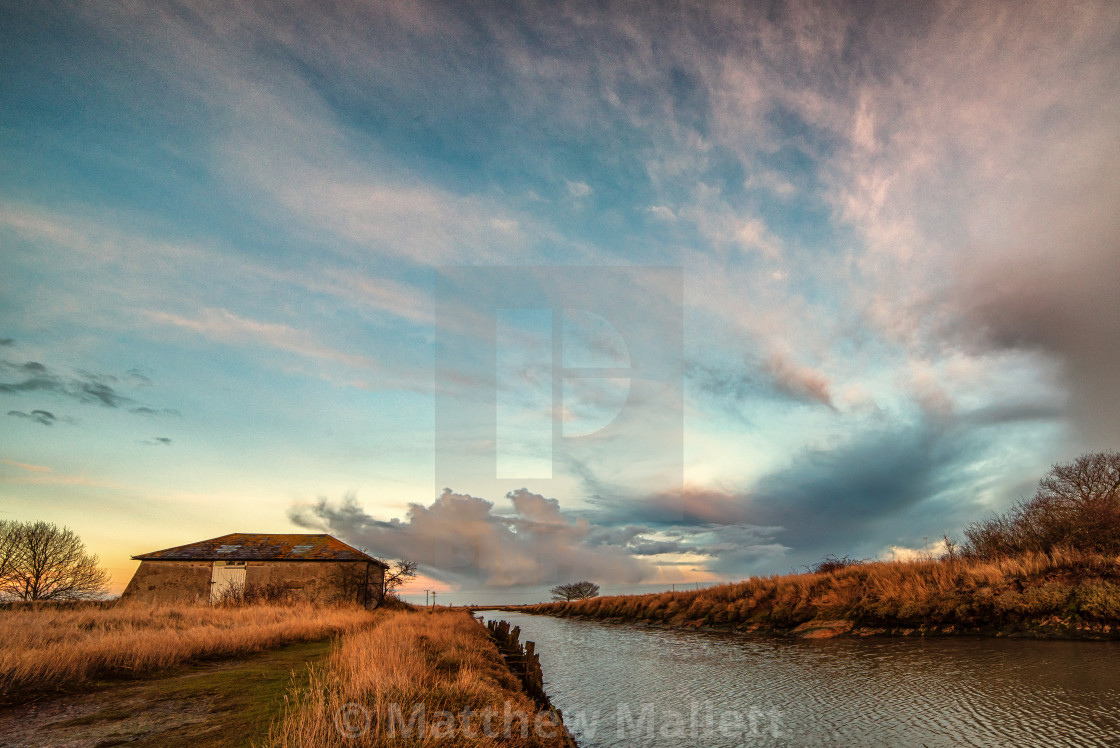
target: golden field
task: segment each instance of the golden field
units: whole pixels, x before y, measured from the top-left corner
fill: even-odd
[[[194,606],[67,605],[33,604],[15,605],[0,611],[0,704],[20,700],[30,693],[71,688],[98,678],[147,673],[202,659],[225,658],[353,631],[370,624],[376,615],[360,607],[328,607],[308,605]]]

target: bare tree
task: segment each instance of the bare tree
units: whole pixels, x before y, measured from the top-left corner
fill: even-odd
[[[88,554],[80,538],[69,529],[45,522],[15,523],[16,528],[4,527],[4,534],[14,533],[7,571],[0,579],[0,594],[7,597],[25,600],[65,600],[98,598],[107,592],[109,574],[100,568],[97,556]]]
[[[383,584],[383,594],[387,595],[393,594],[396,589],[403,585],[416,576],[418,566],[418,562],[401,559],[396,562],[391,567],[386,569]],[[379,559],[384,563],[389,564],[383,559]]]
[[[589,581],[576,582],[558,585],[550,590],[553,600],[564,601],[568,601],[586,599],[597,596],[599,592],[600,586]]]
[[[9,520],[0,520],[0,587],[7,581],[11,572],[15,565],[16,554],[18,550],[19,541],[22,530],[22,524]]]
[[[1108,451],[1083,455],[1069,463],[1057,464],[1041,479],[1037,493],[1031,499],[1017,502],[1007,513],[971,524],[965,531],[967,542],[964,549],[968,555],[987,559],[1029,551],[1047,552],[1062,547],[1081,551],[1111,554],[1120,553],[1120,452]]]

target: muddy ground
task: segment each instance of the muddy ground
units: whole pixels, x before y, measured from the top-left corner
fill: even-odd
[[[247,746],[264,742],[271,721],[281,713],[293,674],[302,676],[308,664],[325,656],[330,650],[330,640],[293,645],[233,660],[195,665],[140,679],[92,684],[85,692],[47,696],[15,707],[0,707],[0,747],[97,748],[122,745],[204,748],[215,746]]]

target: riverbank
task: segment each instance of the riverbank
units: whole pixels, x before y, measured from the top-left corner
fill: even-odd
[[[306,746],[407,746],[430,740],[445,741],[452,745],[560,748],[570,745],[553,714],[538,705],[511,671],[486,629],[464,611],[429,610],[388,612],[373,627],[344,636],[324,661],[310,667],[306,674],[295,676],[284,716],[275,723],[265,745],[275,748]]]
[[[522,606],[515,609],[534,614],[669,626],[704,627],[810,638],[880,635],[975,635],[1073,639],[1120,639],[1120,557],[1058,551],[1048,554],[1027,554],[985,563],[954,559],[862,563],[829,572],[773,576],[691,591],[600,597],[579,601]]]

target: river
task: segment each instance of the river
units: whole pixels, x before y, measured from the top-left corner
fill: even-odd
[[[485,610],[482,614],[522,627],[522,641],[536,641],[549,695],[582,748],[625,746],[803,746],[1120,746],[1120,643],[950,637],[934,638],[846,638],[807,640],[593,622]]]

